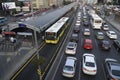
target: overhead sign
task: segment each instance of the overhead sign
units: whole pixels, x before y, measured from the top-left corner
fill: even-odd
[[[2,32],[2,34],[9,35],[15,35],[17,33],[13,32]]]
[[[15,2],[4,2],[3,4],[2,2],[2,6],[3,10],[7,9],[5,10],[10,9],[15,9],[16,7]]]
[[[19,23],[18,26],[21,27],[26,27],[26,25],[22,23]]]
[[[20,1],[24,2],[27,1],[32,1],[30,0],[17,0]]]
[[[32,33],[24,32],[17,32],[18,35],[23,35],[32,36]]]

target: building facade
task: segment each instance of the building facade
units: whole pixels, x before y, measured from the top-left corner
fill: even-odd
[[[84,0],[89,4],[94,4],[98,3],[98,0]]]
[[[49,0],[32,0],[32,3],[30,4],[32,4],[34,9],[47,8],[49,8]]]

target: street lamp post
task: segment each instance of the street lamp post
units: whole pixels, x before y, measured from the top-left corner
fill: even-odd
[[[35,44],[35,48],[38,50],[36,51],[38,62],[40,58],[40,56],[39,58],[38,47],[37,35],[36,31],[35,26],[34,24],[34,36]],[[33,7],[32,0],[31,1],[31,10],[33,21],[34,23],[34,16]],[[41,80],[42,76],[41,78],[41,71],[39,63],[38,66],[38,71],[40,72],[39,76],[40,74],[40,80]]]

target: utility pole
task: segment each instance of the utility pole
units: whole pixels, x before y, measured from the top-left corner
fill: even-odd
[[[37,35],[35,25],[33,25],[34,27],[34,35],[35,47],[37,49],[36,53],[38,61],[39,61],[40,57],[38,51],[38,46]],[[31,1],[31,10],[33,21],[34,24],[34,17],[35,19],[33,8],[32,0]],[[39,63],[38,66],[37,72],[39,72],[40,80],[42,80],[41,71]]]

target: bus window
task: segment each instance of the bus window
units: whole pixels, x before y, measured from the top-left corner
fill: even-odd
[[[46,34],[46,39],[54,40],[56,38],[55,33],[50,32],[52,33],[48,32]]]

